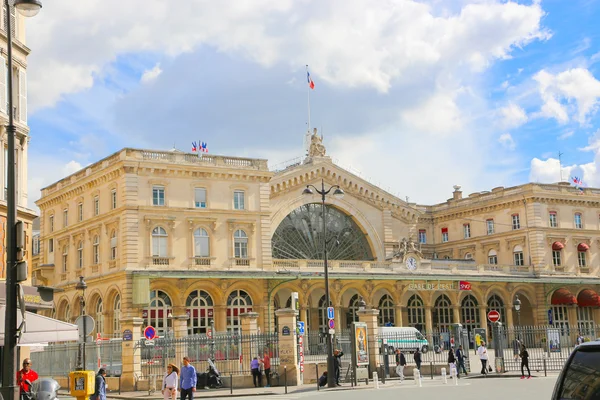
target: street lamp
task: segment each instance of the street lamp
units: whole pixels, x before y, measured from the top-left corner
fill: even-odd
[[[14,400],[18,398],[15,368],[18,362],[16,349],[17,345],[17,264],[18,260],[17,237],[17,201],[15,155],[15,139],[16,129],[13,118],[13,73],[11,17],[9,0],[4,0],[4,6],[7,11],[5,16],[6,22],[7,52],[8,72],[7,70],[8,123],[6,127],[8,152],[7,157],[7,195],[6,199],[7,209],[6,249],[7,253],[6,287],[5,338],[3,350],[2,386],[0,393],[5,400]],[[34,16],[42,6],[40,0],[14,0],[14,7],[25,16]]]
[[[517,294],[516,296],[515,294],[514,306],[515,310],[517,313],[517,326],[521,326],[520,317],[521,302]]]
[[[83,276],[80,276],[77,284],[75,288],[82,291],[80,298],[80,314],[82,318],[83,329],[82,336],[82,343],[80,343],[79,356],[79,364],[80,370],[86,370],[86,350],[87,326],[87,322],[85,306],[86,306],[85,299],[85,290],[87,289],[87,285],[85,281]]]
[[[327,258],[327,246],[328,242],[326,232],[326,217],[325,204],[326,196],[333,190],[333,195],[337,198],[342,198],[344,194],[343,190],[337,185],[332,186],[325,190],[324,180],[322,178],[322,184],[320,190],[313,185],[307,185],[303,192],[304,195],[313,195],[314,193],[311,187],[315,190],[317,194],[321,195],[322,205],[323,256],[324,260],[325,291],[326,299],[326,307],[330,307],[331,305],[329,289],[329,282]],[[332,337],[327,328],[326,340],[327,346],[327,360],[328,382],[328,387],[336,387],[335,372],[335,365],[334,361]]]

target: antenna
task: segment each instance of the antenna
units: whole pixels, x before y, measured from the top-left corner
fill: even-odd
[[[561,153],[559,150],[558,154],[559,164],[560,178],[560,182],[564,181],[563,180],[562,173],[562,158],[561,158],[564,153]]]

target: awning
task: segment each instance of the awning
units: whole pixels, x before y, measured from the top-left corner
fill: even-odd
[[[570,305],[577,304],[577,300],[575,296],[567,289],[563,288],[556,290],[552,296],[551,301],[551,305]]]
[[[19,342],[19,345],[24,345],[45,343],[54,342],[77,341],[79,338],[77,325],[71,324],[29,312],[26,312],[26,328]],[[5,305],[0,305],[0,346],[4,346],[5,324]],[[17,327],[21,324],[22,318],[19,309],[17,312]]]
[[[589,245],[585,243],[580,243],[577,248],[579,252],[585,252],[589,250]]]
[[[552,250],[559,251],[563,249],[564,248],[564,244],[560,242],[557,241],[552,244]]]
[[[579,307],[600,307],[600,296],[594,291],[589,289],[585,289],[578,294],[577,301]]]

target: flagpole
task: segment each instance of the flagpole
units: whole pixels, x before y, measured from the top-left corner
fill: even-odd
[[[307,84],[307,109],[308,113],[307,132],[305,135],[304,144],[306,153],[308,154],[309,148],[310,127],[311,123],[310,108],[310,84]],[[308,67],[308,65],[306,65],[306,71],[307,77],[309,76]]]

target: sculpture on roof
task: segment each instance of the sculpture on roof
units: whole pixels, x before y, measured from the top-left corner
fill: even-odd
[[[395,260],[403,262],[406,255],[411,254],[417,255],[418,257],[423,258],[423,255],[420,249],[415,242],[411,238],[407,239],[408,238],[404,238],[400,241],[398,250],[394,252],[391,256],[387,257],[386,260]]]
[[[311,136],[311,141],[309,149],[309,157],[313,157],[317,156],[318,157],[322,157],[326,155],[326,149],[325,147],[322,143],[322,135],[320,138],[317,134],[317,130],[315,127]]]

